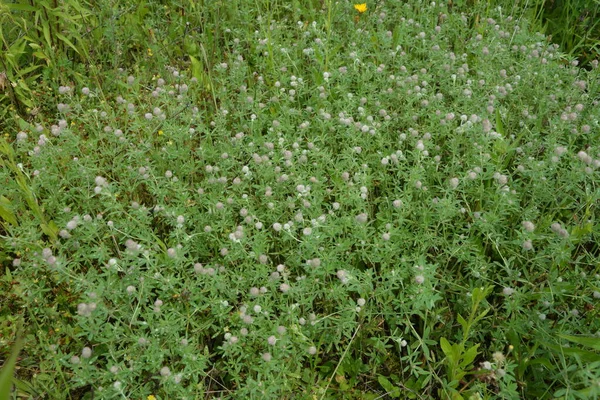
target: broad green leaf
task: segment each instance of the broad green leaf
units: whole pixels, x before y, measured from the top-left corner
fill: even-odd
[[[52,7],[48,0],[39,0],[38,3],[38,4],[47,9],[47,11],[52,11]]]
[[[571,235],[580,238],[584,236],[592,233],[593,229],[593,224],[590,222],[586,223],[581,226],[574,226],[572,229]]]
[[[391,392],[394,388],[394,386],[392,384],[385,376],[379,375],[378,377],[378,381],[382,387],[387,391],[385,392]]]
[[[479,344],[476,344],[470,348],[463,354],[461,363],[460,364],[461,367],[464,368],[470,365],[474,360],[478,353],[477,349],[478,351]]]
[[[145,16],[150,12],[149,8],[147,7],[146,6],[145,2],[140,2],[136,13],[139,19],[138,22],[141,24],[143,24]]]
[[[190,59],[192,67],[192,76],[199,80],[197,81],[203,82],[203,75],[201,62],[196,58],[195,57],[190,55]]]
[[[37,11],[37,8],[33,6],[26,4],[19,4],[5,3],[5,6],[12,10],[33,12]]]
[[[488,286],[484,288],[481,288],[478,287],[473,290],[472,299],[472,304],[475,305],[479,303],[485,299],[491,292],[494,288],[492,286]]]
[[[456,392],[452,394],[452,400],[464,400],[464,398],[460,393]]]
[[[457,319],[460,324],[465,332],[466,332],[467,328],[468,328],[468,324],[466,320],[461,316],[463,315],[458,314],[457,317]]]
[[[56,225],[53,221],[48,222],[50,223],[40,223],[40,227],[42,231],[54,241],[57,240],[58,229]]]
[[[495,152],[498,156],[502,156],[506,154],[509,148],[509,146],[504,139],[499,139],[494,142],[494,148]]]
[[[10,200],[4,196],[0,196],[0,217],[6,221],[14,226],[18,226],[17,218],[16,217],[12,210],[12,204]]]
[[[195,55],[199,54],[199,49],[197,45],[192,38],[185,38],[183,44],[184,49],[187,53],[191,55]]]
[[[440,345],[442,349],[442,350],[451,363],[455,363],[458,358],[459,356],[460,358],[460,353],[458,350],[456,345],[454,345],[450,344],[446,338],[442,337],[440,340]]]
[[[496,118],[496,131],[502,135],[504,138],[505,134],[505,131],[500,112],[497,108],[496,110],[495,116]]]
[[[390,397],[395,398],[401,397],[400,396],[400,392],[399,388],[395,386],[385,377],[380,375],[379,377],[378,375],[378,381]]]
[[[34,56],[40,59],[47,60],[45,61],[50,62],[50,59],[44,52],[40,51],[36,51],[38,52],[34,52],[33,55]]]

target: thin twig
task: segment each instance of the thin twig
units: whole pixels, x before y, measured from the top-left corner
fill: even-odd
[[[337,371],[343,360],[351,345],[361,326],[360,323],[359,325],[356,329],[348,345],[344,351],[344,352],[332,374],[326,387],[320,399],[321,400],[325,397],[327,391],[332,381],[335,376]]]

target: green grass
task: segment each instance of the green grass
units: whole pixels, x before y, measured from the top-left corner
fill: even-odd
[[[532,30],[544,32],[552,42],[558,44],[563,52],[577,59],[581,66],[585,68],[590,68],[590,63],[600,55],[600,3],[596,0],[539,0],[531,1],[506,2],[499,1],[511,14],[527,20],[529,25]]]
[[[594,399],[600,392],[599,318],[600,282],[598,209],[600,154],[599,74],[596,63],[584,70],[542,35],[527,31],[528,21],[482,3],[471,6],[395,1],[372,3],[360,15],[350,2],[270,2],[198,3],[141,1],[125,5],[107,0],[91,4],[72,1],[3,13],[4,49],[26,43],[6,71],[12,88],[4,92],[5,116],[0,144],[0,260],[3,272],[0,282],[0,358],[8,359],[21,322],[26,328],[16,370],[14,398],[75,399],[192,399],[201,398],[262,399],[432,399]],[[46,47],[44,29],[63,33],[59,43]],[[40,66],[38,77],[22,69],[27,61]],[[24,23],[39,11],[38,26]],[[47,58],[34,54],[36,39]]]

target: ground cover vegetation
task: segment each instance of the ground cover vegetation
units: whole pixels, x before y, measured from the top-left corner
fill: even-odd
[[[2,3],[2,14],[0,188],[0,358],[6,361],[0,377],[0,394],[3,398],[88,399],[304,398],[309,399],[502,399],[533,398],[592,399],[600,395],[600,279],[598,214],[600,157],[600,76],[592,45],[580,61],[531,27],[537,23],[529,8],[474,2],[381,1],[358,4],[345,1],[117,2],[50,1]]]

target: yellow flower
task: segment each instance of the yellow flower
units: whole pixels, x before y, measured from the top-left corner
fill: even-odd
[[[164,134],[165,133],[161,130],[159,130],[158,133],[159,136]]]
[[[148,397],[147,395],[147,400],[156,400],[156,397],[153,395],[149,395]]]
[[[147,50],[149,56],[152,57],[153,55],[153,53],[151,49],[149,47]]]
[[[365,13],[363,12],[367,11],[367,4],[365,3],[361,3],[363,4],[355,4],[354,7],[359,13]]]

